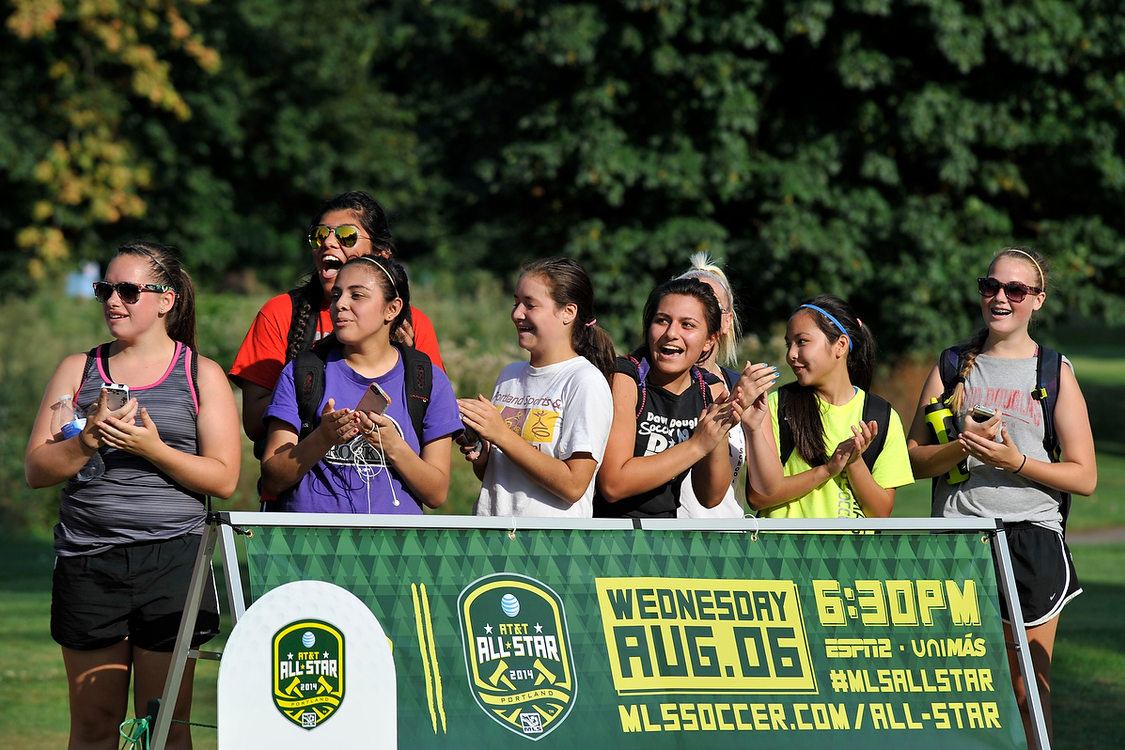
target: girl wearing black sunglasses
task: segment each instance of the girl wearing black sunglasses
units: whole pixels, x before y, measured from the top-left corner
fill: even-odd
[[[1068,360],[1063,357],[1052,409],[1039,388],[1041,348],[1028,332],[1032,314],[1044,304],[1048,282],[1047,262],[1039,253],[1025,247],[1008,247],[999,252],[988,269],[988,275],[978,280],[984,326],[970,343],[945,351],[925,383],[907,442],[916,477],[934,477],[934,516],[1003,518],[1015,568],[1016,583],[1048,731],[1051,727],[1049,678],[1051,658],[1059,615],[1065,603],[1081,592],[1063,535],[1069,493],[1090,495],[1097,481],[1094,447],[1086,403]],[[962,432],[958,440],[936,445],[924,415],[933,399],[947,402]],[[1033,734],[1024,686],[1012,650],[1008,653],[1029,744]],[[996,415],[981,422],[967,417],[976,405],[994,409]],[[943,384],[941,361],[959,362],[956,377]],[[945,474],[963,462],[969,477],[955,484]],[[1048,451],[1050,419],[1061,451],[1056,456]],[[1004,612],[1007,641],[1012,642],[1011,627]]]
[[[35,488],[61,484],[60,523],[54,528],[56,559],[52,586],[51,633],[61,646],[69,684],[71,747],[113,746],[128,706],[130,673],[134,680],[134,709],[140,717],[149,699],[162,693],[205,518],[204,495],[229,497],[236,487],[240,462],[237,410],[231,389],[219,364],[196,355],[194,297],[191,279],[168,247],[148,242],[135,242],[120,248],[94,290],[114,341],[65,358],[50,379],[32,430],[25,458],[26,481]],[[189,718],[194,661],[188,661],[168,747],[190,746]],[[218,604],[212,581],[202,604],[192,644],[199,645],[218,633]],[[131,397],[122,407],[111,409],[103,383],[124,383]],[[58,413],[71,402],[87,417],[77,436],[60,429],[72,416]],[[92,478],[82,470],[96,452],[105,470]]]

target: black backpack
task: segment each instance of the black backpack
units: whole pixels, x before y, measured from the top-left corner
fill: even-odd
[[[324,394],[325,380],[324,370],[328,354],[338,344],[334,334],[330,334],[314,344],[312,348],[303,351],[294,359],[294,384],[300,422],[299,439],[303,439],[319,425],[319,406]],[[431,360],[426,354],[406,345],[391,342],[399,351],[404,367],[404,379],[408,413],[420,445],[423,441],[423,423],[432,390],[433,369]]]
[[[877,395],[865,392],[865,397],[861,418],[864,422],[875,421],[878,429],[875,438],[864,452],[861,457],[869,470],[873,471],[875,463],[885,444],[889,427],[891,407],[888,401]],[[783,466],[788,461],[795,447],[795,443],[791,427],[785,417],[784,408],[788,393],[799,387],[796,383],[790,383],[779,388],[777,402],[779,455]],[[819,466],[827,463],[827,456],[818,456],[811,466]]]
[[[1057,402],[1062,364],[1062,357],[1059,352],[1045,346],[1037,346],[1036,381],[1031,393],[1033,398],[1039,401],[1043,412],[1044,437],[1043,444],[1047,454],[1054,463],[1061,457],[1061,449],[1053,422],[1053,412]],[[971,343],[948,348],[941,353],[937,364],[943,388],[941,403],[947,402],[958,383],[963,383],[965,379],[959,376]],[[1063,493],[1060,499],[1060,509],[1064,532],[1071,505],[1071,497],[1069,493]],[[936,506],[937,487],[941,477],[934,477],[933,482],[933,505]]]

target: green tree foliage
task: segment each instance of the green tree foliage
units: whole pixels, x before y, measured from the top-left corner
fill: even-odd
[[[405,256],[454,270],[476,266],[509,276],[524,258],[564,252],[580,259],[596,277],[604,321],[615,321],[621,345],[636,343],[639,307],[650,286],[682,270],[691,251],[705,248],[722,259],[733,278],[749,328],[762,333],[808,295],[826,290],[852,299],[887,351],[927,350],[972,331],[975,315],[974,281],[997,249],[1013,242],[1035,245],[1055,261],[1049,314],[1071,312],[1123,321],[1123,162],[1119,143],[1125,103],[1125,12],[1106,0],[617,0],[612,2],[351,0],[11,0],[0,47],[0,233],[4,272],[19,279],[71,254],[104,257],[102,247],[128,235],[149,234],[188,248],[191,267],[206,279],[240,267],[254,267],[275,288],[289,284],[308,262],[300,236],[318,201],[342,189],[367,188],[386,203]]]
[[[974,280],[997,249],[1014,242],[1033,244],[1054,258],[1053,310],[1122,318],[1122,161],[1119,155],[1125,75],[1121,73],[1125,13],[1107,1],[787,0],[717,3],[647,0],[569,4],[497,0],[464,4],[402,3],[392,27],[408,29],[391,83],[418,112],[431,162],[448,188],[446,211],[453,232],[438,241],[440,256],[509,271],[518,257],[563,252],[579,258],[595,273],[600,297],[626,316],[631,344],[640,303],[650,285],[682,270],[690,250],[707,249],[725,260],[753,330],[783,318],[804,297],[824,290],[853,299],[886,350],[927,349],[970,332],[975,323]]]
[[[372,79],[372,59],[384,49],[388,35],[362,2],[335,2],[246,0],[210,4],[205,0],[11,0],[14,9],[0,32],[0,64],[5,72],[0,84],[0,233],[12,240],[0,251],[17,262],[5,264],[10,283],[18,285],[80,257],[105,259],[108,248],[126,238],[148,235],[184,248],[190,269],[204,280],[216,281],[228,270],[253,267],[272,285],[287,286],[308,268],[308,253],[302,237],[311,215],[325,198],[344,189],[368,188],[388,204],[396,232],[414,233],[432,217],[419,198],[424,186],[418,171],[412,117]]]

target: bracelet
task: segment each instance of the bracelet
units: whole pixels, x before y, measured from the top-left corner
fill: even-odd
[[[1027,457],[1024,453],[1023,459],[1020,465],[1013,473],[1018,474],[1023,470],[1025,463],[1026,465]]]

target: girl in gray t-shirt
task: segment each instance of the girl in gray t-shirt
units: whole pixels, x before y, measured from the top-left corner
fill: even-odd
[[[1062,500],[1065,494],[1090,495],[1095,489],[1097,476],[1093,441],[1086,404],[1069,362],[1064,358],[1052,415],[1061,453],[1056,461],[1045,448],[1044,405],[1032,395],[1037,383],[1036,366],[1041,350],[1027,330],[1033,313],[1045,303],[1048,277],[1046,260],[1028,248],[1009,247],[1000,251],[991,263],[986,277],[978,279],[984,328],[960,351],[958,380],[947,400],[961,434],[947,443],[937,443],[924,416],[927,405],[945,394],[939,365],[930,372],[907,441],[915,477],[937,477],[933,514],[945,517],[1000,517],[1005,523],[1019,597],[1049,735],[1051,727],[1049,669],[1059,614],[1066,602],[1081,592],[1063,536]],[[1014,685],[1030,747],[1032,732],[1023,680],[1017,677]],[[969,478],[953,484],[943,477],[963,462]],[[995,412],[979,421],[971,415],[978,406]],[[1005,622],[1006,637],[1011,640],[1010,624]]]

